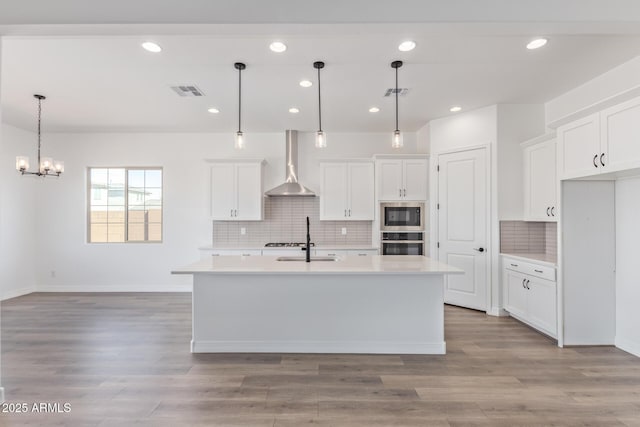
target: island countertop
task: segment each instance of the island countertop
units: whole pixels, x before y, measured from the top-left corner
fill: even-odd
[[[377,255],[364,257],[358,256],[340,256],[337,261],[313,261],[309,263],[302,261],[277,261],[277,256],[227,256],[211,257],[177,269],[173,270],[171,274],[329,274],[337,274],[341,275],[350,274],[387,274],[391,275],[412,274],[428,275],[457,274],[463,274],[463,270],[459,269],[424,256]]]

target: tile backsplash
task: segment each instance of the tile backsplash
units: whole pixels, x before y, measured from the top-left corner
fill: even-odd
[[[372,237],[372,221],[319,221],[319,205],[320,201],[318,197],[267,197],[264,201],[264,221],[213,221],[213,246],[234,246],[251,245],[261,246],[268,242],[304,242],[306,238],[306,216],[310,217],[311,240],[317,245],[371,245]],[[347,234],[343,236],[341,228],[346,228]],[[246,234],[241,234],[241,228],[245,229]]]
[[[544,253],[552,255],[557,255],[557,224],[550,222],[500,221],[500,251],[506,253]]]

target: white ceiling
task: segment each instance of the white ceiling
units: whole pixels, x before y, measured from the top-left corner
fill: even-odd
[[[612,34],[583,25],[579,28],[557,24],[489,25],[396,25],[388,24],[348,25],[264,26],[256,25],[225,26],[223,31],[195,27],[186,35],[171,34],[175,28],[141,35],[110,35],[101,30],[101,35],[14,36],[4,38],[2,54],[2,121],[27,129],[35,129],[36,104],[31,95],[41,93],[48,97],[43,106],[43,131],[153,131],[232,132],[237,126],[237,72],[233,67],[234,61],[246,62],[247,68],[243,73],[243,130],[249,132],[281,131],[286,128],[314,131],[317,127],[317,86],[305,89],[297,85],[302,78],[317,80],[312,61],[323,60],[328,64],[322,72],[323,128],[328,132],[367,132],[390,131],[394,128],[393,99],[382,97],[386,89],[394,86],[394,74],[389,65],[392,60],[403,59],[406,65],[400,69],[400,86],[410,88],[410,95],[400,99],[400,129],[413,132],[432,119],[449,115],[448,107],[457,103],[467,110],[497,103],[543,103],[640,54],[640,26]],[[195,84],[207,95],[201,98],[181,98],[169,89],[170,85]],[[524,48],[525,44],[540,33],[549,36],[549,45],[533,52]],[[160,54],[152,54],[140,48],[141,41],[154,40],[164,48]],[[284,54],[275,54],[267,48],[272,40],[283,40],[289,47]],[[418,45],[414,51],[402,54],[396,47],[404,39],[414,39]],[[302,111],[295,116],[287,112],[293,105]],[[206,108],[217,107],[221,113],[212,116]],[[369,106],[381,107],[377,115],[368,112]]]

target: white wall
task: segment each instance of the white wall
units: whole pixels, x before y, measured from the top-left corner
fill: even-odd
[[[282,183],[284,179],[285,131],[279,133],[247,134],[247,149],[241,152],[234,150],[232,134],[156,134],[140,133],[52,134],[46,135],[46,147],[50,154],[65,161],[65,174],[60,180],[43,182],[38,188],[38,203],[51,209],[38,215],[39,240],[53,243],[38,246],[38,282],[41,290],[114,291],[190,290],[191,277],[170,275],[171,269],[199,259],[198,247],[211,243],[212,230],[207,211],[208,172],[203,159],[238,157],[265,158],[267,162],[265,173],[265,190]],[[162,166],[164,171],[164,241],[160,244],[86,244],[86,197],[87,193],[86,170],[88,166]],[[329,134],[328,147],[323,150],[313,148],[313,133],[300,133],[299,138],[300,180],[313,190],[319,190],[319,159],[329,158],[370,157],[376,153],[398,152],[390,148],[390,134]],[[406,134],[404,153],[416,153],[416,134]]]
[[[3,124],[0,128],[1,133],[0,156],[0,299],[6,299],[36,291],[36,210],[49,208],[47,206],[38,204],[36,198],[36,188],[42,183],[40,179],[19,174],[15,169],[15,156],[20,155],[28,155],[33,169],[36,163],[37,134]]]
[[[616,183],[615,201],[616,219],[616,331],[615,342],[616,346],[640,357],[640,312],[637,307],[640,300],[640,282],[638,270],[638,243],[640,239],[640,227],[638,223],[638,213],[640,209],[640,176],[630,179],[619,179]]]
[[[631,90],[635,88],[640,88],[640,56],[639,56],[569,91],[554,99],[547,102],[545,106],[546,112],[546,123],[550,123],[611,97]]]

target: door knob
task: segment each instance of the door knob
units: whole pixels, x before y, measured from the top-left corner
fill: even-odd
[[[486,250],[482,247],[478,248],[474,248],[472,249],[479,252],[483,252]]]

